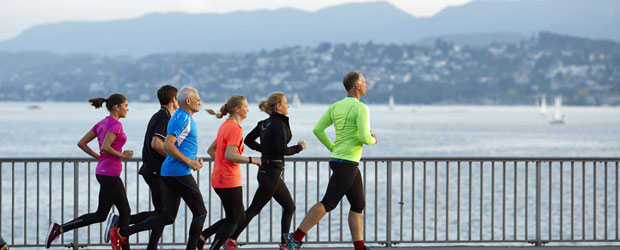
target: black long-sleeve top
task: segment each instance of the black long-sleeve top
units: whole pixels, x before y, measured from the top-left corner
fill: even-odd
[[[292,155],[302,151],[302,145],[296,145],[288,147],[287,144],[291,141],[292,136],[289,124],[289,119],[287,116],[274,112],[270,116],[270,117],[262,121],[258,122],[257,126],[248,134],[246,136],[244,142],[247,146],[254,150],[261,152],[263,160],[283,160],[285,155]],[[260,137],[260,144],[255,140]]]

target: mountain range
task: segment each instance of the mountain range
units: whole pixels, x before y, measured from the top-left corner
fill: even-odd
[[[365,42],[407,44],[423,41],[432,41],[434,37],[482,43],[488,43],[495,39],[517,41],[541,31],[548,31],[597,39],[606,39],[620,41],[620,1],[614,0],[499,0],[495,1],[474,1],[458,7],[448,7],[433,17],[421,18],[415,17],[386,2],[357,3],[334,6],[311,12],[288,8],[274,10],[242,11],[221,14],[153,13],[134,19],[92,22],[63,22],[38,25],[26,30],[14,38],[0,42],[0,51],[7,52],[32,51],[44,51],[62,54],[84,53],[89,54],[142,56],[155,53],[184,52],[232,53],[275,49],[287,46],[315,46],[322,42],[338,43]]]

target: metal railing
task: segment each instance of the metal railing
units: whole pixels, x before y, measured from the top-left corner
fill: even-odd
[[[594,242],[598,244],[617,245],[620,241],[619,218],[620,158],[364,158],[358,166],[363,175],[366,203],[364,214],[364,236],[366,242],[391,247],[397,245],[433,244],[494,243],[500,244],[517,243],[539,246],[546,243],[565,242]],[[65,222],[96,209],[99,187],[95,180],[94,172],[96,160],[83,158],[0,158],[0,233],[12,247],[43,247],[48,226],[52,221]],[[331,171],[326,158],[288,158],[283,176],[297,206],[291,230],[298,226],[306,211],[323,197]],[[341,203],[307,234],[305,246],[350,243],[351,239],[346,219],[349,205],[344,198]],[[271,201],[237,239],[240,244],[274,244],[279,242],[281,207]],[[152,209],[148,187],[139,175],[140,158],[126,161],[121,177],[124,181],[133,213]],[[94,248],[108,246],[103,240],[104,223],[98,223],[88,227],[66,233],[54,245],[76,248],[88,246]],[[205,227],[225,216],[220,201],[210,187],[212,161],[206,160],[204,168],[194,174],[204,198],[208,212]],[[183,205],[174,224],[166,227],[161,244],[183,248],[192,214]],[[257,167],[244,165],[242,169],[244,173],[243,188],[245,206],[249,204],[257,187],[256,175]],[[129,237],[132,245],[144,246],[148,241],[148,231]]]

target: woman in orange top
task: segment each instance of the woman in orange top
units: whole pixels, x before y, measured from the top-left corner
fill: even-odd
[[[209,147],[207,152],[214,160],[214,168],[211,177],[212,186],[217,194],[220,198],[226,214],[226,218],[222,219],[203,231],[198,245],[198,249],[202,249],[205,239],[215,233],[217,234],[210,248],[211,249],[219,249],[225,242],[224,249],[236,249],[236,243],[228,239],[235,230],[239,224],[245,221],[245,216],[242,198],[242,184],[240,167],[239,163],[249,163],[260,165],[261,161],[260,157],[249,157],[241,155],[244,149],[243,140],[243,133],[240,123],[247,117],[248,109],[247,100],[242,96],[233,94],[221,108],[219,113],[216,114],[212,109],[206,111],[220,119],[227,114],[229,114],[228,119],[222,123],[218,131],[216,139]]]

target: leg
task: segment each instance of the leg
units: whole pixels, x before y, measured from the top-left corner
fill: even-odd
[[[192,221],[190,225],[189,232],[188,241],[186,249],[189,250],[195,250],[197,245],[207,212],[206,208],[205,208],[203,199],[199,189],[192,175],[183,176],[175,177],[177,184],[175,184],[178,188],[183,190],[179,193],[183,199],[192,212]]]
[[[155,175],[151,175],[145,174],[143,178],[149,187],[151,191],[152,202],[154,206],[155,211],[147,211],[138,213],[130,216],[129,224],[135,224],[141,222],[150,217],[162,214],[164,209],[163,200],[164,199],[163,194],[163,190],[164,186],[163,179],[159,176]]]
[[[326,192],[321,202],[314,205],[306,215],[298,228],[305,233],[309,231],[313,226],[317,224],[326,213],[334,209],[353,184],[355,175],[357,172],[357,165],[333,162],[330,161],[329,163],[333,173],[330,178]]]
[[[212,250],[220,248],[223,243],[227,240],[241,222],[245,220],[245,215],[242,200],[242,187],[237,187],[235,188],[216,188],[215,190],[218,195],[222,201],[226,214],[226,218],[222,225],[219,228],[216,234],[216,237],[210,249]]]
[[[285,183],[280,179],[273,197],[282,207],[283,211],[281,221],[281,228],[282,234],[287,234],[290,230],[290,226],[292,218],[296,209],[295,203],[292,198],[290,193]]]
[[[251,204],[245,212],[245,220],[241,222],[235,231],[230,237],[231,239],[236,240],[241,233],[247,226],[254,217],[259,214],[262,209],[271,199],[276,191],[280,181],[279,176],[281,172],[281,169],[276,169],[272,167],[261,167],[258,174],[257,178],[259,182],[259,186],[256,191]]]
[[[121,235],[125,237],[132,234],[143,231],[148,230],[154,230],[160,228],[163,230],[163,227],[173,223],[176,217],[180,203],[181,198],[177,191],[173,189],[167,180],[169,178],[174,178],[172,177],[163,177],[164,182],[163,189],[163,197],[165,197],[163,204],[164,206],[163,213],[157,216],[150,217],[141,222],[135,224],[127,228],[126,232],[121,231]]]
[[[96,212],[83,215],[71,221],[61,225],[60,230],[60,234],[71,230],[89,225],[96,223],[105,221],[108,214],[113,204],[116,199],[116,192],[111,192],[108,190],[116,190],[118,183],[113,179],[119,177],[113,177],[100,175],[96,175],[97,180],[100,184],[99,199],[98,197],[99,204]]]
[[[359,171],[356,166],[356,173],[353,184],[346,194],[348,200],[351,205],[348,220],[352,238],[356,249],[364,249],[363,234],[363,218],[362,213],[365,206],[365,200],[362,180],[361,175]]]
[[[117,208],[119,212],[119,216],[118,225],[120,229],[126,230],[129,224],[130,211],[130,207],[126,196],[126,192],[124,186],[120,177],[115,177],[117,183],[116,188],[116,198],[114,204]],[[129,242],[122,245],[122,250],[129,250],[130,248]]]

